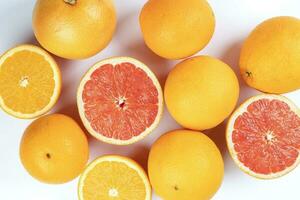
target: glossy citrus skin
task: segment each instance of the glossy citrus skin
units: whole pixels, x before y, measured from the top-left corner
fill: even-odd
[[[26,129],[21,141],[20,148],[20,157],[23,165],[30,175],[42,182],[55,184],[64,183],[70,181],[79,175],[83,170],[89,158],[89,151],[87,138],[77,123],[71,118],[67,116],[59,114],[52,114],[40,118],[36,120]]]
[[[148,172],[151,184],[154,190],[162,199],[169,200],[209,200],[216,193],[222,182],[224,173],[224,166],[222,157],[217,147],[212,140],[205,135],[199,132],[186,130],[176,130],[165,134],[154,143],[150,151],[148,162]]]
[[[214,32],[215,26],[215,20],[213,12],[209,4],[204,0],[149,0],[144,6],[140,14],[140,25],[146,43],[149,48],[159,56],[170,59],[178,59],[187,57],[192,55],[204,48],[210,40]]]
[[[300,88],[300,20],[293,17],[276,17],[265,21],[256,27],[245,41],[242,48],[240,59],[240,70],[243,77],[247,84],[252,87],[264,92],[280,94],[292,91]]]
[[[239,86],[237,78],[232,69],[226,64],[221,61],[211,57],[205,56],[198,56],[186,60],[176,65],[169,74],[166,81],[164,91],[166,104],[169,111],[173,117],[178,123],[187,128],[197,130],[203,130],[213,128],[222,122],[233,110],[237,102],[239,95]]]
[[[94,55],[106,47],[111,40],[116,26],[116,12],[112,0],[94,0],[84,1],[76,0],[74,5],[67,3],[63,0],[37,0],[33,13],[33,28],[36,38],[45,49],[58,56],[70,59],[83,59]]]

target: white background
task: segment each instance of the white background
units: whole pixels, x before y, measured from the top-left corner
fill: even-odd
[[[163,85],[168,72],[177,61],[168,61],[155,55],[145,46],[141,36],[138,21],[138,16],[141,8],[146,0],[116,0],[118,16],[118,26],[113,40],[105,50],[90,59],[79,61],[69,61],[56,58],[60,65],[63,76],[63,91],[58,103],[52,111],[70,115],[80,123],[75,102],[75,92],[81,76],[93,64],[101,59],[113,56],[132,56],[146,63],[156,74]],[[209,0],[216,16],[216,31],[210,43],[200,54],[208,54],[222,60],[234,68],[240,81],[241,93],[239,104],[248,97],[258,93],[247,87],[238,73],[237,64],[241,43],[254,27],[267,18],[280,15],[288,15],[300,17],[300,0]],[[23,168],[19,160],[19,143],[24,130],[31,121],[15,119],[0,111],[0,200],[72,200],[77,199],[77,179],[64,185],[49,185],[38,182],[29,176]],[[300,200],[300,167],[282,178],[266,181],[254,179],[240,171],[234,164],[227,152],[224,137],[224,123],[214,129],[206,132],[216,143],[222,152],[225,163],[225,175],[223,185],[213,199],[218,200],[261,200],[265,199],[280,200]],[[22,43],[37,43],[33,35],[31,25],[31,15],[35,0],[0,0],[0,54],[10,48]],[[131,146],[121,147],[105,144],[90,138],[91,159],[103,154],[115,153],[132,157],[145,167],[150,146],[161,134],[180,127],[170,116],[166,110],[158,128],[147,138]],[[286,95],[300,107],[300,90]],[[159,200],[154,194],[153,199]]]

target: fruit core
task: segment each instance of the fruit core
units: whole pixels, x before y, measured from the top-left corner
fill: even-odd
[[[126,109],[126,98],[124,97],[119,97],[121,98],[117,98],[116,103],[117,108],[122,109]]]
[[[110,197],[115,198],[119,196],[119,193],[117,189],[116,188],[112,188],[110,189],[109,189],[108,193]]]
[[[21,77],[21,78],[19,82],[19,86],[23,88],[26,88],[28,86],[29,82],[29,77],[28,76],[25,76]]]
[[[268,131],[265,135],[264,137],[265,141],[269,144],[275,141],[276,139],[276,138],[273,133],[272,131]]]

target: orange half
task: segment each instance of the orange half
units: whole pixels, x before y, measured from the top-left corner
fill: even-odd
[[[31,119],[39,116],[49,111],[57,101],[61,90],[61,74],[58,66],[54,59],[44,50],[36,46],[30,45],[21,45],[9,50],[1,56],[0,61],[0,107],[9,114],[15,117],[25,119]]]
[[[142,167],[134,161],[128,158],[122,156],[110,155],[100,157],[91,163],[85,170],[81,176],[78,189],[79,200],[94,200],[98,199],[105,200],[110,200],[114,199],[119,200],[151,200],[151,188],[150,183],[146,174]]]

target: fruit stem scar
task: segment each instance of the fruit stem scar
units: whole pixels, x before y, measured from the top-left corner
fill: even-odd
[[[22,76],[19,82],[20,87],[25,88],[28,86],[29,82],[29,78],[27,76],[23,76],[23,78]]]
[[[179,189],[177,185],[174,186],[175,191],[178,191]]]
[[[47,152],[46,157],[49,159],[51,159],[51,155],[48,153]]]
[[[77,0],[64,0],[64,2],[71,5],[75,5],[77,2]]]
[[[246,76],[251,78],[252,77],[252,73],[248,71],[244,72],[246,73]]]

